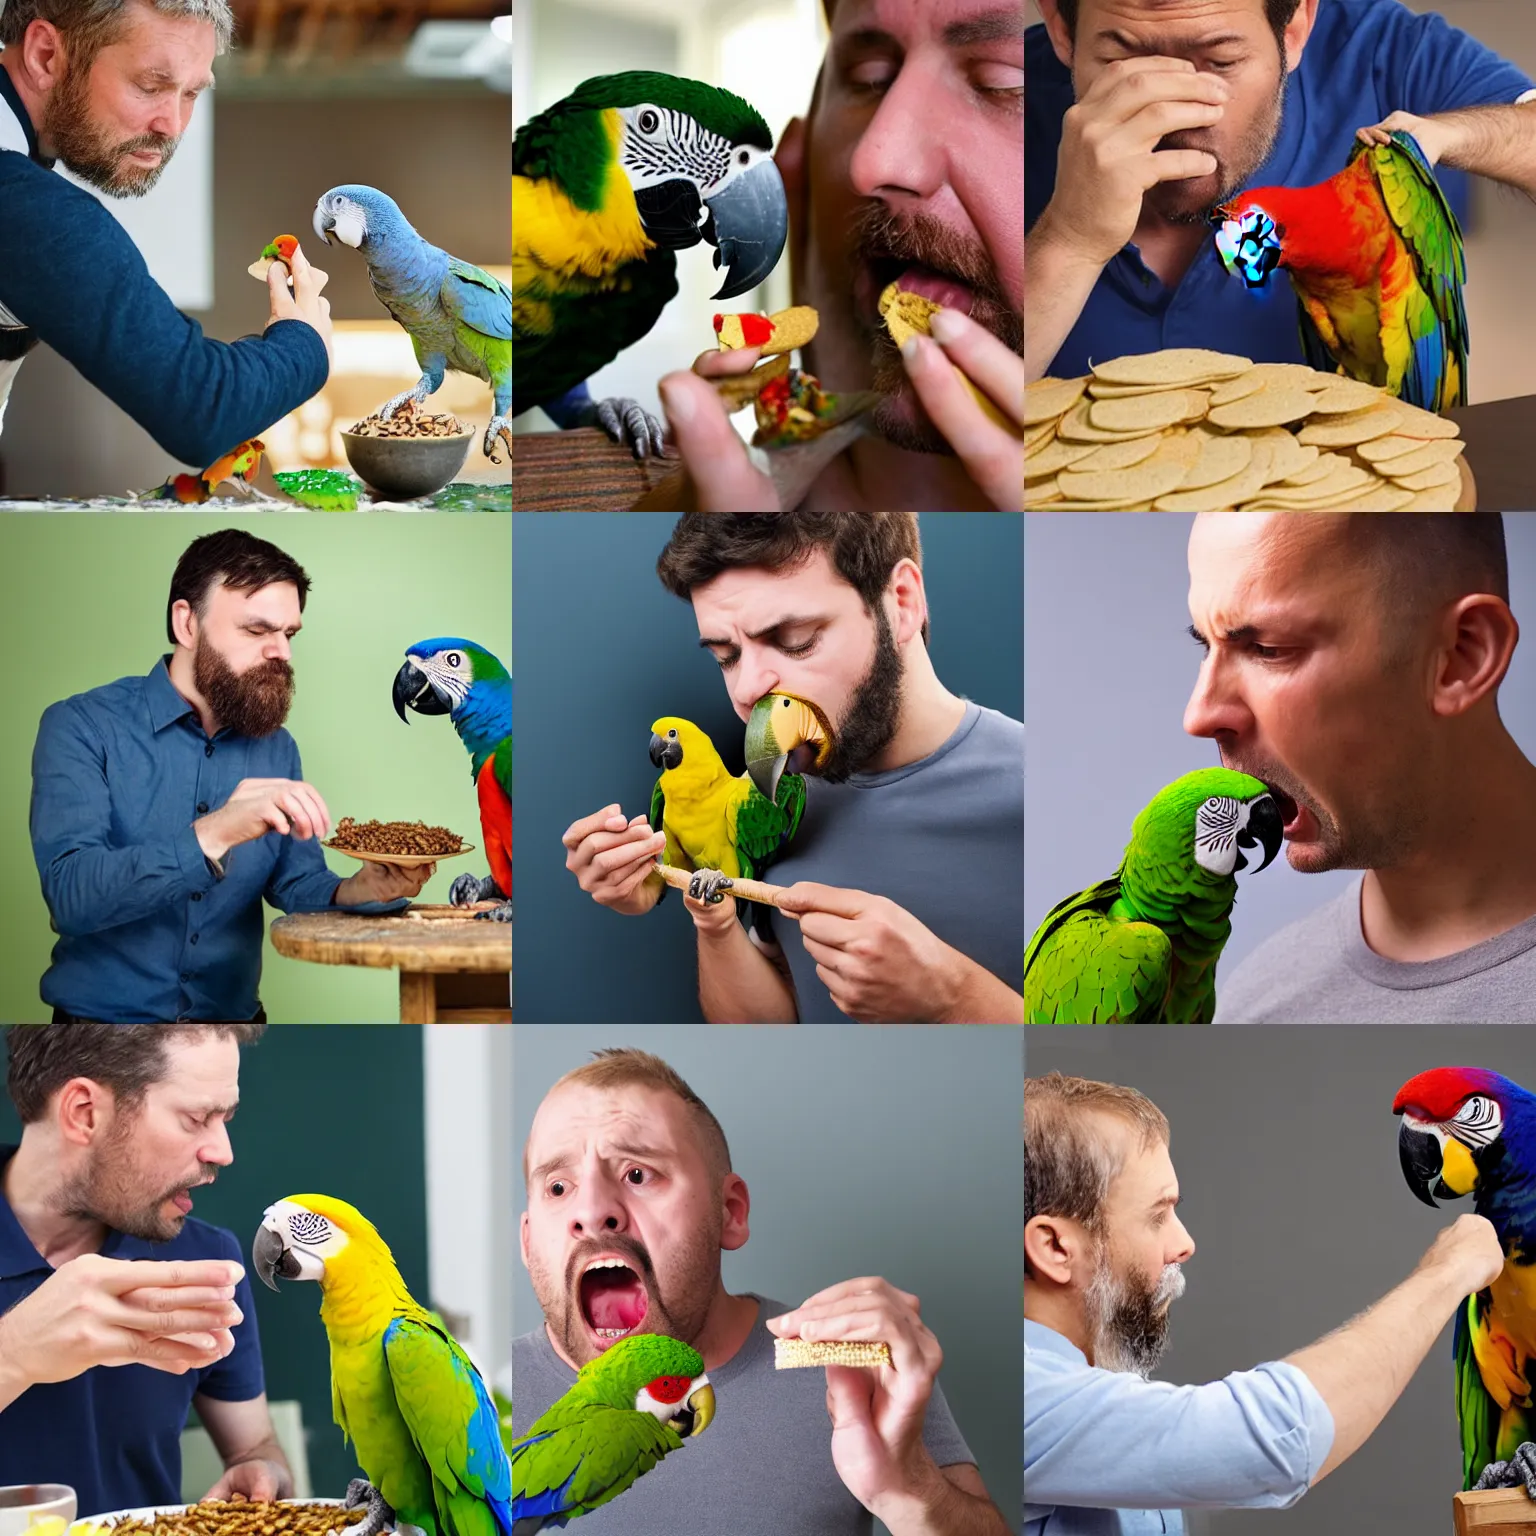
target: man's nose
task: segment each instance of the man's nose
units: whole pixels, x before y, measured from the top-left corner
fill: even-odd
[[[778,670],[769,657],[755,646],[744,649],[728,681],[728,691],[741,717],[746,718],[757,701],[777,688],[780,680]]]
[[[1183,1264],[1196,1252],[1196,1246],[1192,1237],[1183,1224],[1175,1217],[1173,1222],[1174,1230],[1170,1237],[1175,1249],[1165,1262]]]
[[[891,196],[892,192],[920,200],[933,196],[945,183],[943,135],[934,118],[942,115],[937,106],[942,97],[938,82],[930,79],[925,90],[921,69],[909,59],[888,87],[875,113],[860,138],[850,162],[850,175],[855,191],[863,197]]]
[[[599,1237],[605,1233],[627,1231],[627,1213],[617,1193],[607,1181],[587,1179],[580,1187],[569,1216],[571,1235],[578,1237]]]
[[[264,659],[271,660],[277,659],[288,661],[291,657],[291,643],[287,636],[277,635],[269,638],[268,644],[264,648],[263,653]]]
[[[226,1124],[220,1120],[213,1132],[211,1142],[198,1150],[199,1161],[219,1166],[229,1166],[234,1161],[232,1147]]]
[[[1241,736],[1252,726],[1252,715],[1242,697],[1241,690],[1217,655],[1211,654],[1203,662],[1185,711],[1183,725],[1186,733],[1196,737]]]

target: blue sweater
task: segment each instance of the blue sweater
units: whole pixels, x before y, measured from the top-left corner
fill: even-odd
[[[28,153],[0,146],[0,362],[21,357],[37,339],[47,344],[146,430],[169,455],[192,467],[206,466],[247,438],[257,435],[318,392],[329,374],[324,344],[314,328],[299,320],[278,321],[260,335],[225,343],[205,337],[199,324],[179,311],[149,273],[145,261],[122,226],[96,198],[54,173],[7,72],[0,67],[0,145],[17,142],[12,118],[24,134]]]

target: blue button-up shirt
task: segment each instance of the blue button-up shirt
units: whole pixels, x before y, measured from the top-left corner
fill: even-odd
[[[1090,1366],[1080,1350],[1057,1332],[1026,1318],[1024,1360],[1024,1536],[1149,1536],[1183,1532],[1183,1508],[1284,1508],[1296,1502],[1315,1479],[1333,1445],[1334,1427],[1329,1409],[1303,1372],[1285,1362],[1269,1363],[1203,1386],[1178,1386]]]
[[[115,1023],[250,1019],[257,1013],[263,934],[262,898],[285,912],[328,908],[339,884],[316,840],[300,840],[271,831],[226,853],[222,877],[204,855],[191,823],[222,806],[243,778],[302,779],[299,752],[286,729],[255,740],[222,729],[209,739],[193,709],[171,683],[165,657],[144,677],[129,677],[51,705],[42,716],[34,751],[30,829],[42,890],[59,937],[40,987],[43,1001],[76,1016]]]
[[[175,1375],[141,1365],[98,1366],[66,1381],[32,1386],[0,1412],[0,1486],[54,1481],[75,1489],[81,1518],[122,1509],[181,1503],[181,1437],[194,1395],[242,1403],[260,1397],[265,1388],[255,1310],[248,1277],[236,1286],[235,1300],[244,1320],[232,1330],[235,1347],[229,1356],[203,1369]],[[230,1260],[243,1264],[239,1242],[232,1233],[188,1217],[178,1237],[156,1245],[111,1231],[100,1255],[115,1260]],[[0,1315],[26,1298],[55,1273],[24,1232],[0,1190]],[[0,1179],[16,1148],[0,1146]]]
[[[1526,74],[1434,13],[1416,14],[1394,0],[1324,0],[1299,66],[1288,78],[1279,136],[1265,164],[1249,180],[1249,186],[1309,186],[1326,180],[1346,165],[1357,131],[1400,109],[1423,117],[1467,107],[1515,103],[1534,89]],[[1283,272],[1257,292],[1227,274],[1211,239],[1175,288],[1169,288],[1145,265],[1135,244],[1129,244],[1106,266],[1077,322],[1047,371],[1056,376],[1076,376],[1088,373],[1091,361],[1176,347],[1207,347],[1266,361],[1302,361],[1296,297]],[[1026,230],[1032,228],[1054,193],[1063,117],[1074,99],[1070,74],[1056,57],[1042,25],[1026,34]],[[1468,178],[1444,166],[1436,174],[1461,219],[1468,215]]]

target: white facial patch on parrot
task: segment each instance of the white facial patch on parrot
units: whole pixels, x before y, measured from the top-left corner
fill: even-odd
[[[349,199],[340,199],[327,210],[334,223],[331,232],[339,242],[355,249],[359,249],[367,232],[366,214],[360,206]]]
[[[474,683],[471,659],[467,653],[458,649],[447,649],[424,658],[409,657],[421,671],[434,680],[451,701],[451,707],[456,708],[463,703]]]
[[[1484,1095],[1475,1095],[1466,1101],[1447,1124],[1447,1130],[1467,1147],[1480,1149],[1489,1145],[1500,1136],[1502,1129],[1502,1111],[1496,1102]]]
[[[752,146],[732,146],[728,140],[706,129],[686,113],[646,104],[617,110],[625,126],[619,153],[620,164],[635,189],[685,177],[697,183],[701,199],[713,194],[739,167],[742,172],[767,152]]]
[[[282,1241],[285,1251],[293,1257],[300,1271],[297,1279],[321,1280],[326,1262],[340,1254],[348,1246],[349,1238],[325,1217],[293,1202],[279,1201],[265,1210],[262,1226],[271,1231]]]
[[[1195,830],[1195,860],[1200,867],[1218,876],[1230,876],[1235,868],[1237,856],[1237,838],[1247,825],[1248,807],[1234,798],[1225,796],[1213,796],[1206,800],[1197,810]]]
[[[676,1416],[689,1399],[702,1387],[710,1384],[706,1372],[695,1378],[663,1377],[644,1386],[637,1392],[634,1405],[636,1411],[648,1413],[662,1423],[666,1423]],[[652,1387],[657,1389],[656,1395],[652,1395]]]

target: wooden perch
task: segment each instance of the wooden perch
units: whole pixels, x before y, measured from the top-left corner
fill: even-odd
[[[677,460],[635,459],[630,450],[614,443],[596,427],[568,431],[513,434],[513,507],[520,511],[627,511],[677,467]]]
[[[1453,1500],[1455,1536],[1467,1536],[1471,1532],[1496,1531],[1498,1536],[1536,1536],[1536,1503],[1522,1486],[1510,1489],[1457,1493]]]
[[[778,908],[783,894],[789,888],[742,878],[735,878],[728,890],[731,895],[740,899],[754,901]],[[683,891],[687,890],[693,872],[659,864],[654,868],[667,884]]]

